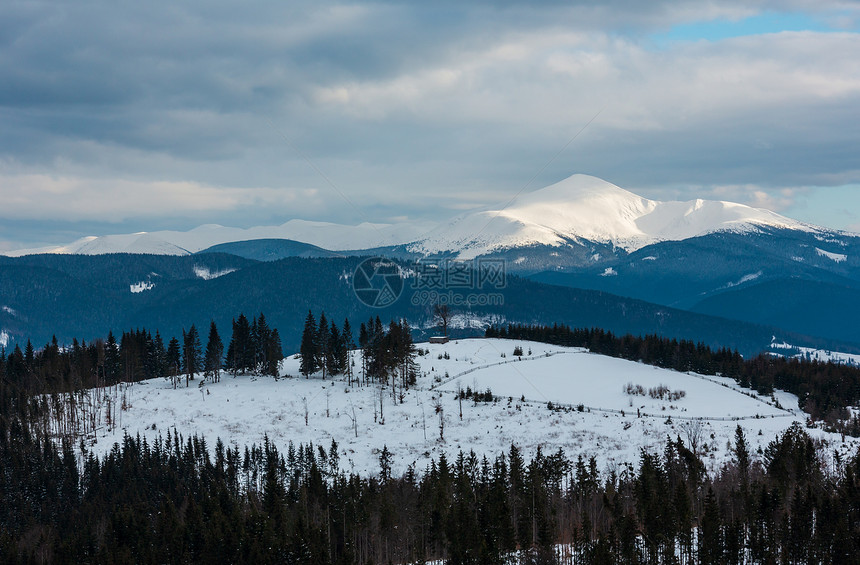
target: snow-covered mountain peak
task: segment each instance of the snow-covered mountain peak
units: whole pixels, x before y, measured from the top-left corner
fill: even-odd
[[[636,223],[639,218],[654,211],[658,203],[639,196],[601,179],[585,175],[575,175],[557,183],[536,191],[519,196],[509,207],[501,212],[500,216],[526,224],[535,224],[549,229],[565,237],[604,241],[613,241],[648,236]]]
[[[438,227],[425,238],[411,246],[413,250],[428,253],[456,252],[463,260],[494,251],[534,245],[557,246],[583,240],[608,244],[631,251],[659,241],[680,240],[722,230],[750,230],[763,225],[808,230],[806,225],[769,211],[729,202],[701,200],[661,202],[645,198],[596,177],[577,174],[547,187],[517,196],[507,207],[483,210],[464,215]]]
[[[600,178],[583,174],[574,174],[556,183],[533,191],[518,195],[510,207],[515,209],[519,205],[531,205],[544,203],[553,204],[560,202],[582,202],[598,200],[608,204],[612,203],[621,204],[637,203],[641,201],[650,202],[650,201]]]

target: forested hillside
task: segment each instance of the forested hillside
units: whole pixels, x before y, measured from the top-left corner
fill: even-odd
[[[153,563],[411,563],[435,559],[451,564],[516,562],[527,563],[626,564],[679,562],[691,564],[796,563],[855,563],[860,547],[860,461],[857,457],[823,470],[815,445],[801,427],[793,427],[771,442],[761,460],[753,461],[740,429],[733,446],[733,462],[710,476],[701,461],[681,440],[668,439],[662,453],[642,452],[639,467],[602,474],[588,458],[571,459],[562,452],[522,454],[516,446],[490,460],[462,452],[453,462],[442,458],[398,477],[391,475],[386,448],[381,449],[377,476],[361,477],[337,472],[337,445],[291,445],[285,453],[268,444],[238,447],[169,434],[151,444],[129,436],[105,457],[86,456],[81,469],[73,446],[32,433],[24,415],[0,418],[0,493],[0,562],[62,563],[66,562]]]
[[[308,309],[327,312],[332,319],[407,318],[417,339],[433,331],[433,304],[440,299],[420,293],[409,274],[415,265],[403,263],[404,289],[399,299],[383,309],[370,308],[357,299],[352,287],[352,277],[361,258],[289,258],[272,262],[257,262],[229,255],[201,255],[180,257],[137,255],[71,256],[45,255],[0,259],[0,332],[22,347],[28,339],[38,347],[56,337],[60,346],[70,345],[73,338],[88,341],[106,336],[111,329],[156,328],[164,335],[177,335],[192,324],[204,329],[213,320],[223,329],[238,312],[266,312],[271,324],[281,329],[285,352],[298,350],[303,318]],[[792,344],[854,352],[856,345],[825,339],[799,335],[771,327],[703,315],[600,292],[545,285],[509,275],[502,288],[455,288],[441,292],[451,304],[454,335],[477,335],[490,323],[564,323],[574,327],[600,327],[621,334],[643,335],[656,332],[663,336],[701,341],[714,348],[729,347],[749,356],[767,348],[773,337]],[[469,303],[469,298],[496,295],[495,301]]]

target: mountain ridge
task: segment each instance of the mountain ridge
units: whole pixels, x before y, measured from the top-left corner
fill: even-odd
[[[696,199],[689,201],[663,201],[649,200],[592,175],[576,174],[549,186],[517,196],[507,205],[477,209],[440,223],[412,222],[389,224],[365,223],[350,225],[294,219],[277,226],[258,226],[245,229],[206,224],[184,232],[171,230],[84,237],[68,244],[6,252],[10,256],[44,253],[75,254],[139,253],[175,255],[193,254],[220,244],[267,239],[287,239],[315,246],[330,251],[351,251],[403,246],[407,252],[419,255],[449,254],[464,260],[503,250],[540,245],[559,247],[597,243],[631,252],[656,242],[681,240],[719,231],[749,231],[764,226],[823,233],[844,233],[787,218],[768,210],[731,202]]]
[[[730,202],[701,200],[662,202],[645,198],[596,177],[577,174],[544,188],[516,197],[505,207],[467,213],[439,226],[425,238],[406,246],[410,250],[425,254],[455,252],[460,259],[468,259],[502,250],[539,245],[555,247],[585,242],[608,244],[630,253],[652,243],[685,239],[719,231],[746,231],[760,226],[779,227],[806,231],[827,230],[784,217],[771,211]]]

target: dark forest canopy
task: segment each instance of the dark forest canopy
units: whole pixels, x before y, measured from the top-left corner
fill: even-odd
[[[0,419],[0,563],[294,563],[298,564],[417,563],[436,558],[451,564],[496,564],[517,553],[521,563],[633,564],[658,563],[719,564],[762,563],[857,563],[860,546],[860,456],[825,466],[820,448],[797,423],[771,442],[759,458],[751,453],[740,427],[735,436],[732,461],[713,474],[682,440],[667,438],[662,454],[642,450],[638,470],[628,467],[600,473],[593,457],[569,458],[564,452],[523,454],[516,446],[490,459],[461,451],[453,462],[442,456],[420,472],[411,467],[399,478],[391,474],[391,453],[383,447],[377,476],[362,477],[340,471],[338,445],[289,445],[284,453],[268,442],[242,448],[169,433],[152,442],[128,436],[102,458],[85,452],[81,462],[72,445],[32,433],[25,418]]]

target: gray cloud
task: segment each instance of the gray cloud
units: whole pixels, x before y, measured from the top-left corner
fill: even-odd
[[[860,38],[856,32],[768,34],[725,40],[655,44],[649,37],[681,23],[745,17],[764,10],[790,9],[851,26],[857,15],[856,2],[644,2],[619,0],[598,5],[591,2],[386,2],[368,3],[266,2],[241,7],[227,2],[119,4],[100,2],[78,4],[8,3],[0,6],[0,189],[5,246],[32,238],[16,221],[57,220],[70,223],[49,237],[64,238],[78,226],[115,232],[119,221],[128,226],[210,221],[244,226],[299,217],[355,222],[396,217],[443,216],[467,206],[499,202],[523,187],[544,166],[532,189],[576,172],[592,173],[650,196],[692,197],[729,191],[739,199],[791,208],[784,191],[857,182],[860,135]],[[600,109],[600,117],[550,165],[546,163]],[[359,211],[336,194],[317,168],[358,206]]]

